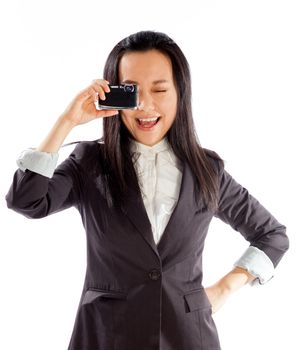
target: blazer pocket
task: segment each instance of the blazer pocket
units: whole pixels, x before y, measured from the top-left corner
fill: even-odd
[[[117,299],[121,300],[126,299],[127,295],[126,293],[115,291],[102,290],[98,289],[89,288],[85,293],[82,301],[82,305],[91,303],[98,298],[113,299]]]
[[[205,288],[202,288],[197,290],[191,291],[188,293],[184,295],[184,298],[188,307],[188,312],[191,312],[196,310],[205,309],[211,308],[211,304],[204,289]]]

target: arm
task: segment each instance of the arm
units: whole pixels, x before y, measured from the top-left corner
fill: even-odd
[[[79,93],[69,105],[61,116],[54,125],[49,134],[37,149],[36,151],[52,153],[57,153],[62,144],[69,133],[75,126],[87,123],[97,118],[113,116],[119,112],[115,110],[103,110],[99,111],[94,107],[99,95],[103,100],[105,97],[104,92],[109,92],[110,90],[107,81],[98,79],[99,80],[94,80],[93,84],[88,87]]]
[[[66,137],[73,128],[74,126],[66,116],[67,115],[62,115],[56,122],[52,128],[48,135],[39,147],[35,149],[27,149],[23,151],[17,160],[17,165],[24,173],[27,169],[41,175],[51,178],[53,175],[59,156],[58,151],[60,148]]]
[[[245,285],[255,280],[255,276],[252,275],[244,269],[239,267],[235,267],[235,268],[223,277],[217,282],[213,285],[205,289],[208,297],[212,306],[212,312],[214,313],[220,309],[230,295]]]
[[[55,212],[78,204],[80,198],[83,179],[77,159],[82,152],[80,147],[74,152],[54,171],[56,163],[58,150],[68,134],[76,125],[83,124],[97,118],[116,115],[117,111],[113,110],[97,111],[94,104],[96,97],[104,95],[104,91],[109,91],[109,88],[104,80],[97,80],[90,86],[78,94],[70,104],[62,115],[58,119],[46,138],[37,149],[32,151],[32,154],[28,153],[19,159],[19,169],[15,172],[14,179],[6,198],[8,208],[10,208],[30,218],[40,218]]]
[[[48,177],[27,169],[24,171],[18,168],[14,175],[12,184],[6,196],[7,207],[29,218],[42,218],[58,211],[63,210],[76,205],[79,201],[83,184],[83,178],[79,164],[77,160],[79,151],[79,145],[72,154],[61,164],[56,168],[52,177]]]
[[[239,261],[234,269],[212,286],[206,289],[208,296],[213,306],[213,310],[217,310],[223,303],[229,295],[247,283],[255,281],[255,278],[261,280],[264,284],[270,277],[268,272],[272,269],[275,268],[288,248],[289,244],[285,226],[279,223],[268,210],[263,207],[254,197],[250,195],[246,189],[235,181],[223,168],[220,174],[220,195],[218,208],[216,212],[216,216],[241,234],[250,244],[249,249]]]
[[[250,244],[250,246],[258,249],[264,253],[271,261],[275,268],[289,247],[289,242],[286,233],[286,227],[277,221],[275,217],[256,199],[244,187],[238,184],[223,168],[220,183],[220,196],[218,208],[215,215],[220,219],[231,226],[235,230],[239,232]]]

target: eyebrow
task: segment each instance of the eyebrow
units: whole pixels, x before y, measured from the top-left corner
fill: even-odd
[[[167,83],[170,81],[163,79],[159,80],[157,80],[152,82],[153,86],[154,85],[162,83]],[[138,84],[138,82],[131,80],[125,80],[123,81],[122,82],[122,83],[131,84]]]

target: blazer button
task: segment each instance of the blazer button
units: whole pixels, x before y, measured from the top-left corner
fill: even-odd
[[[152,269],[149,273],[149,276],[151,280],[155,280],[154,281],[159,279],[161,275],[160,271],[156,269]]]

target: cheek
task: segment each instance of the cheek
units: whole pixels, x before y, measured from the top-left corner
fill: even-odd
[[[172,94],[166,99],[165,100],[163,105],[162,106],[164,109],[165,114],[169,116],[173,119],[175,117],[177,110],[177,96],[176,94]]]

